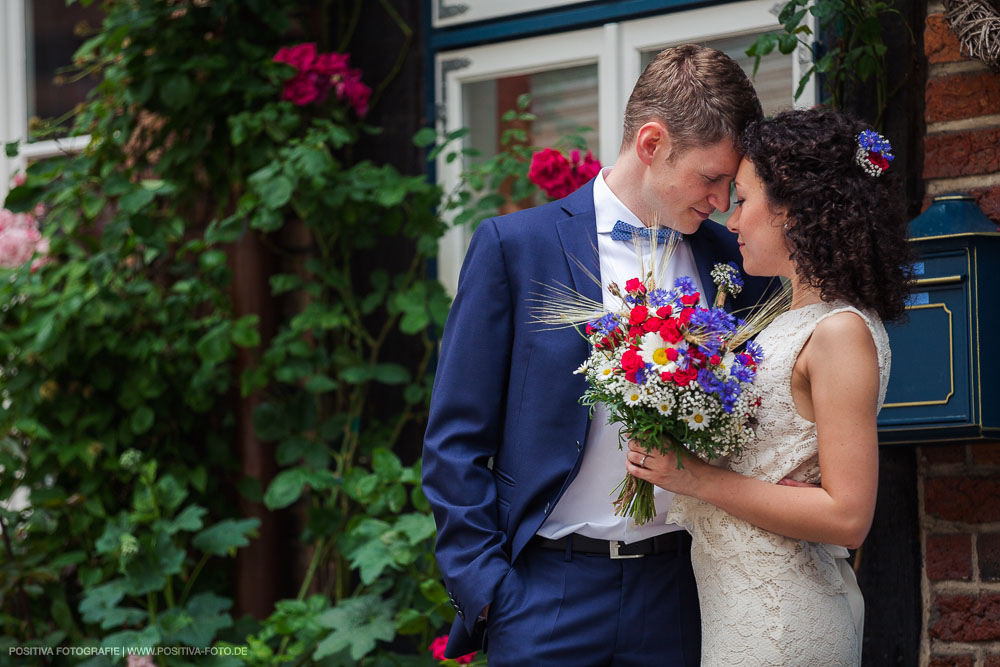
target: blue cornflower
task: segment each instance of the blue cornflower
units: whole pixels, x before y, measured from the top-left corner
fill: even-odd
[[[754,341],[748,341],[746,344],[745,350],[754,362],[759,364],[764,358],[764,353],[760,345]]]
[[[877,153],[888,161],[892,161],[895,157],[891,152],[892,148],[890,142],[884,136],[873,130],[865,130],[858,135],[858,142],[861,147],[868,151]]]
[[[730,372],[731,376],[740,382],[753,382],[756,377],[756,371],[754,367],[746,365],[738,356]]]
[[[656,308],[671,305],[671,296],[669,292],[661,288],[657,288],[650,291],[647,296],[648,302],[650,306]]]
[[[610,335],[611,332],[617,329],[619,324],[617,316],[615,313],[607,313],[597,320],[590,323],[590,326],[596,331],[605,336]]]
[[[655,375],[656,374],[651,363],[646,363],[643,368],[641,368],[636,371],[635,382],[638,385],[642,385],[646,383],[649,378],[650,374]]]
[[[680,291],[682,295],[689,295],[694,294],[697,290],[692,279],[687,276],[680,276],[675,280],[674,287]]]
[[[703,367],[698,373],[697,380],[706,393],[718,394],[722,394],[724,383],[713,372]]]
[[[721,396],[724,411],[728,413],[732,411],[741,392],[739,384],[733,381],[726,381],[722,387]]]

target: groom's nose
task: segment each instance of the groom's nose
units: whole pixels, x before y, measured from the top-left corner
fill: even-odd
[[[730,184],[728,181],[723,184],[719,184],[711,190],[708,199],[710,204],[714,206],[719,212],[726,212],[730,206]]]

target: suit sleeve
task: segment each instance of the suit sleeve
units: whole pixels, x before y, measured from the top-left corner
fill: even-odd
[[[423,490],[433,510],[437,528],[436,554],[446,587],[470,635],[479,613],[493,599],[495,588],[511,567],[502,546],[506,536],[498,526],[495,479],[487,464],[499,449],[503,432],[503,412],[510,368],[513,333],[513,309],[503,251],[494,220],[485,220],[476,230],[465,258],[456,295],[443,334],[423,450]]]

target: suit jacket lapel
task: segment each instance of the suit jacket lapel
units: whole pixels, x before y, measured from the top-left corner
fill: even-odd
[[[573,282],[572,286],[578,293],[601,303],[603,296],[603,287],[590,276],[600,280],[600,266],[597,245],[596,218],[593,200],[593,180],[566,198],[563,202],[562,208],[571,216],[558,221],[556,227]]]
[[[717,249],[713,247],[713,238],[705,229],[706,225],[717,223],[705,221],[694,234],[685,236],[690,245],[698,271],[707,305],[711,306],[714,302],[718,289],[711,276],[711,272],[718,255]],[[727,299],[724,305],[726,312],[732,309],[731,299]]]

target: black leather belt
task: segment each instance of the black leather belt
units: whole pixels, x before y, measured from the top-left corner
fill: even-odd
[[[565,551],[568,547],[572,552],[605,555],[612,559],[629,558],[638,558],[647,555],[674,553],[690,542],[687,531],[677,530],[628,544],[614,540],[597,539],[574,534],[558,539],[552,539],[536,536],[532,542],[540,548]]]

